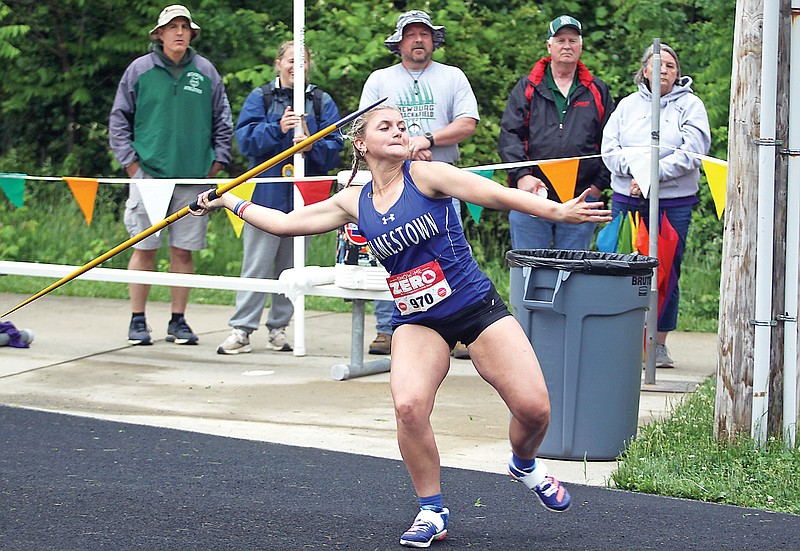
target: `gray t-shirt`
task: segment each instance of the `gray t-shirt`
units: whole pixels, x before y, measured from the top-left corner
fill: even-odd
[[[458,118],[467,117],[480,121],[477,102],[467,77],[459,68],[434,62],[423,71],[409,71],[401,64],[374,71],[365,82],[360,101],[360,109],[384,97],[388,97],[386,104],[398,106],[404,118],[410,135],[415,136],[435,131],[446,126]],[[460,158],[457,144],[446,146],[435,146],[431,149],[433,160],[454,163]]]

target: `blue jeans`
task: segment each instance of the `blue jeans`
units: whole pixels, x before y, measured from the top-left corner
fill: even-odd
[[[512,210],[509,214],[512,246],[513,249],[540,249],[589,250],[596,225],[592,223],[573,224],[553,221]],[[596,200],[587,196],[587,201]]]
[[[679,237],[679,246],[673,261],[673,267],[679,282],[681,270],[682,261],[693,210],[692,205],[676,207],[659,208],[659,219],[664,212]],[[670,296],[665,299],[665,304],[658,320],[657,331],[668,332],[676,329],[678,316],[680,293],[679,284],[673,290]],[[612,215],[615,219],[620,212],[639,212],[644,222],[649,225],[649,203],[636,207],[612,201]]]

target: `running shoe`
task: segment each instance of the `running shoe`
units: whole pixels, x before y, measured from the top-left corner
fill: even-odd
[[[665,344],[656,344],[656,367],[663,368],[674,368],[674,362],[670,355],[668,348]]]
[[[282,328],[270,329],[267,346],[270,349],[278,351],[291,351],[293,350],[287,339],[286,332],[286,327],[280,327]]]
[[[253,350],[250,345],[249,335],[245,331],[234,328],[231,333],[217,349],[217,354],[225,354],[232,355],[244,353],[249,353]]]
[[[458,341],[451,352],[451,356],[457,359],[470,359],[470,354],[468,348],[462,342]]]
[[[152,345],[151,331],[146,322],[145,316],[133,316],[129,326],[128,343],[132,345]]]
[[[432,509],[426,508],[421,508],[412,525],[400,538],[400,544],[404,546],[419,548],[428,548],[434,540],[440,540],[444,539],[447,533],[447,527],[449,511],[446,507],[438,512]]]
[[[512,479],[521,482],[536,494],[545,508],[557,512],[562,512],[567,510],[571,504],[571,496],[565,487],[556,479],[552,476],[548,474],[547,469],[543,462],[537,459],[535,469],[529,473],[516,468],[513,463],[513,459],[509,459],[508,471]]]
[[[185,317],[181,316],[175,321],[170,321],[168,325],[168,334],[165,340],[177,344],[195,345],[199,341],[198,337],[191,329],[186,322]]]

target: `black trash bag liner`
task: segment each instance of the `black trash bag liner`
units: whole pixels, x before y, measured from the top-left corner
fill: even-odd
[[[620,276],[635,275],[651,275],[652,271],[659,263],[657,258],[636,254],[628,254],[573,250],[543,249],[517,249],[506,252],[506,258],[510,268],[526,267],[547,268],[587,274]]]

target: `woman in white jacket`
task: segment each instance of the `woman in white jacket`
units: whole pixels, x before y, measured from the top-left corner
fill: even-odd
[[[692,206],[698,202],[697,197],[701,160],[696,154],[707,155],[711,140],[709,122],[704,104],[691,90],[692,78],[682,75],[677,54],[669,46],[662,44],[660,54],[661,63],[660,82],[661,99],[660,104],[659,215],[660,221],[663,212],[680,237],[680,242],[673,264],[674,273],[679,278],[683,253],[692,215]],[[615,218],[621,212],[639,212],[644,220],[648,221],[649,201],[644,198],[637,181],[632,175],[624,148],[650,146],[651,139],[652,98],[651,94],[653,45],[643,53],[640,67],[633,80],[639,89],[620,101],[604,129],[602,145],[603,160],[611,172],[612,202],[612,214]],[[667,334],[677,327],[679,287],[675,284],[658,316],[656,366],[661,367],[674,367],[666,345]]]

